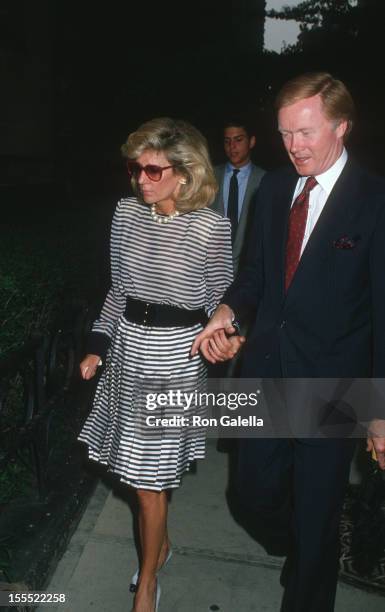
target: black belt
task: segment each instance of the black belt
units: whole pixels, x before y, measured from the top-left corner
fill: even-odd
[[[126,296],[126,306],[124,316],[128,321],[147,326],[162,327],[176,327],[191,326],[198,323],[206,325],[208,318],[204,309],[198,309],[190,310],[164,304],[158,304],[130,298]]]

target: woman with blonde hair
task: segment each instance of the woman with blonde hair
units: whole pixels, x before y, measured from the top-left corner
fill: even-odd
[[[207,207],[215,196],[216,184],[204,137],[187,122],[165,118],[148,121],[131,134],[122,148],[132,185],[138,197],[119,201],[113,220],[111,236],[111,269],[112,285],[98,319],[93,325],[86,356],[80,366],[83,379],[89,379],[94,375],[101,359],[106,366],[98,384],[93,408],[78,439],[88,444],[89,457],[105,465],[125,483],[137,491],[141,566],[133,580],[135,587],[134,612],[152,612],[158,609],[160,590],[157,573],[170,556],[171,550],[167,532],[167,490],[179,487],[183,474],[194,460],[204,458],[205,439],[203,430],[182,426],[156,426],[156,417],[191,415],[191,410],[174,399],[170,392],[199,389],[206,378],[206,366],[201,356],[189,357],[192,342],[216,307],[232,278],[231,235],[229,221]]]

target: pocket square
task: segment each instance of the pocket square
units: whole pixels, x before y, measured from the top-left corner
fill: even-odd
[[[360,240],[360,236],[358,235],[351,237],[344,235],[338,239],[333,242],[333,246],[338,249],[351,249],[355,248],[356,244]]]

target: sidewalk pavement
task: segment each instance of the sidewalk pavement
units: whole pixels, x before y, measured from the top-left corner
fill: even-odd
[[[225,497],[228,474],[228,455],[216,452],[215,440],[208,440],[206,460],[198,463],[197,472],[185,476],[181,488],[174,492],[170,506],[169,531],[175,553],[160,577],[162,590],[159,612],[279,612],[282,590],[279,583],[279,576],[282,559],[270,556],[235,523],[228,509]],[[84,612],[88,610],[95,612],[131,612],[132,596],[129,592],[129,580],[136,568],[137,560],[132,530],[132,514],[127,504],[106,485],[100,482],[78,527],[46,591],[66,594],[66,603],[54,607],[60,612]],[[385,612],[385,597],[339,583],[335,612]],[[38,611],[45,612],[45,607],[41,606]]]

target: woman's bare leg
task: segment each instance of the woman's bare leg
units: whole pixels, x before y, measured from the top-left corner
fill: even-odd
[[[167,531],[167,513],[168,505],[167,496],[165,490],[159,493],[153,491],[138,489],[137,491],[139,512],[139,529],[141,544],[142,560],[139,580],[134,602],[134,612],[154,612],[155,606],[156,575],[158,570],[158,566],[162,556],[162,552],[166,557],[168,544]]]
[[[159,572],[159,570],[163,565],[165,561],[171,547],[171,544],[169,539],[167,527],[167,522],[166,524],[165,533],[163,542],[158,561],[158,565],[157,569]]]
[[[164,564],[169,552],[171,548],[171,544],[168,533],[167,524],[166,524],[164,540],[163,541],[159,557],[157,567],[157,572],[161,569]],[[143,540],[143,534],[142,523],[140,515],[138,520],[139,536],[139,540],[141,547]],[[140,551],[140,558],[142,561],[142,551]]]

